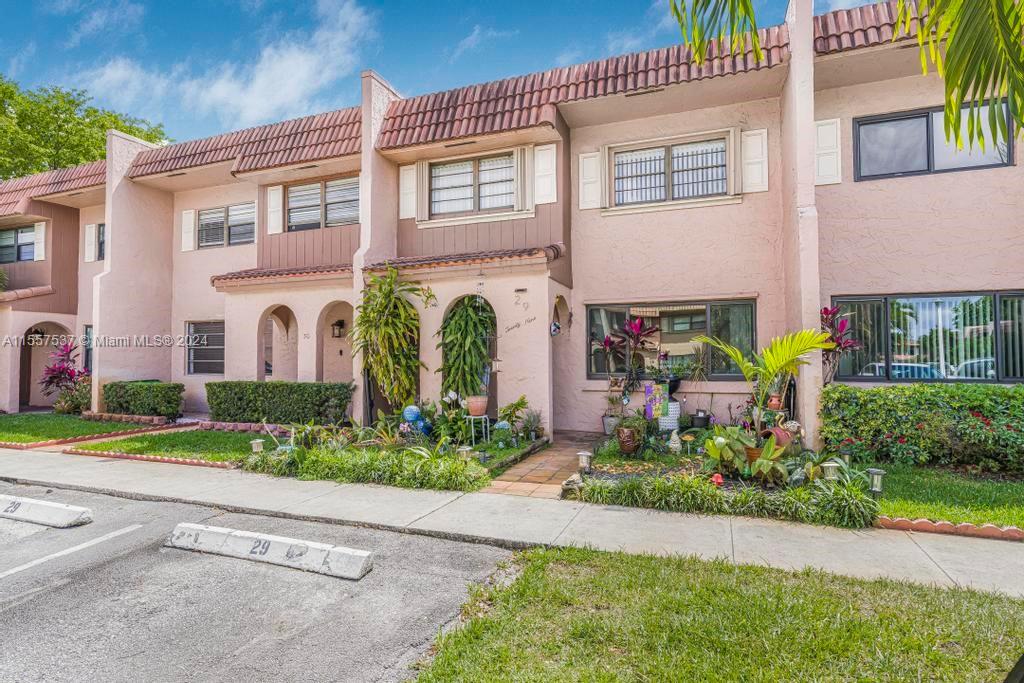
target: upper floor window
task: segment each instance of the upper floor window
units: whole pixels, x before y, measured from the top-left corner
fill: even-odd
[[[615,206],[621,206],[693,199],[728,194],[728,145],[725,138],[663,145],[613,152],[613,198]]]
[[[254,242],[255,230],[255,205],[252,201],[247,203],[212,209],[205,209],[198,212],[199,227],[198,232],[198,247],[203,248],[230,245],[250,244]]]
[[[836,298],[834,302],[850,322],[854,338],[861,343],[860,348],[842,357],[837,375],[840,379],[886,381],[1024,381],[1024,293],[1008,293],[919,295]]]
[[[496,156],[440,163],[430,165],[430,216],[461,214],[492,211],[513,210],[515,206],[515,166],[512,152]]]
[[[1001,141],[998,145],[987,139],[983,150],[977,141],[973,147],[966,145],[958,150],[955,139],[947,140],[945,134],[945,117],[941,107],[897,114],[859,118],[854,121],[855,169],[857,180],[933,173],[976,168],[1003,166],[1012,163],[1012,142]],[[988,131],[988,105],[980,108],[986,137],[991,137]],[[961,120],[961,136],[966,139],[967,116]],[[1012,130],[1007,108],[1003,105],[1008,127]]]
[[[287,219],[288,231],[300,231],[355,223],[359,223],[359,177],[352,177],[291,186],[287,188]]]
[[[30,226],[0,231],[0,263],[11,263],[34,260],[35,254],[35,228]]]

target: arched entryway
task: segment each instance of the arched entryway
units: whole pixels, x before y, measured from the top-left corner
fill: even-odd
[[[498,375],[496,365],[498,361],[497,320],[493,306],[482,295],[466,295],[453,300],[446,309],[441,328],[442,352],[442,393],[454,391],[464,397],[473,394],[477,381],[481,387],[475,391],[486,391],[488,398],[488,414],[495,418],[498,405]],[[482,362],[475,359],[453,359],[448,354],[484,352]],[[462,378],[453,378],[448,375],[448,367],[463,374]],[[471,331],[473,338],[472,342],[466,340],[467,331]],[[466,373],[467,365],[476,372]],[[449,343],[458,337],[458,344]],[[468,374],[473,374],[474,378],[469,378]]]
[[[280,305],[269,308],[260,318],[257,329],[257,363],[256,376],[258,380],[269,380],[296,381],[298,377],[298,321],[293,311],[288,306]]]
[[[57,393],[48,396],[44,395],[39,383],[42,378],[44,369],[51,361],[51,356],[60,344],[71,341],[71,332],[60,324],[52,322],[41,322],[30,327],[23,335],[24,343],[21,348],[20,357],[20,367],[19,402],[22,408],[42,408],[52,406],[57,398]],[[77,362],[81,363],[80,355]]]
[[[327,305],[320,314],[317,325],[317,349],[316,380],[324,382],[351,382],[353,378],[353,361],[350,341],[348,337],[353,321],[353,307],[349,302],[339,301]]]

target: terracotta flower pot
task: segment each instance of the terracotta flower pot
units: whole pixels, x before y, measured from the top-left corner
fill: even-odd
[[[617,428],[616,434],[621,454],[629,455],[633,454],[637,449],[639,445],[639,439],[636,430],[628,428]]]
[[[488,396],[470,396],[466,398],[467,406],[467,410],[470,415],[477,417],[485,415],[487,411],[488,401]]]
[[[781,395],[772,393],[770,396],[766,406],[770,410],[777,411],[782,409],[782,402]]]
[[[776,444],[777,446],[784,447],[789,445],[793,439],[793,434],[789,432],[781,427],[772,427],[761,432],[760,436],[764,439],[774,434]]]
[[[745,451],[748,465],[753,465],[761,456],[763,449],[761,448],[749,447],[745,447]]]

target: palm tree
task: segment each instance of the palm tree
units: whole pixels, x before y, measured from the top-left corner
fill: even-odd
[[[962,147],[962,119],[966,105],[966,143],[972,147],[977,142],[984,150],[985,138],[983,117],[987,119],[991,142],[996,145],[1012,136],[999,106],[987,107],[987,117],[982,116],[987,104],[1007,100],[1011,117],[1017,129],[1024,127],[1024,44],[1021,37],[1024,24],[1024,0],[898,0],[898,24],[902,31],[897,31],[894,40],[909,36],[917,36],[923,73],[928,73],[929,61],[943,78],[945,86],[945,131],[947,141],[953,139]],[[695,59],[699,62],[706,58],[712,43],[717,42],[735,52],[750,39],[757,60],[763,58],[759,43],[753,0],[669,0],[672,13],[678,22],[685,42],[693,48]]]

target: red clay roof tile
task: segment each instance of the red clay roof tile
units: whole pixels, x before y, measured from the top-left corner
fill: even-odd
[[[580,64],[396,101],[390,105],[377,141],[378,148],[391,149],[439,141],[513,130],[554,123],[557,104],[583,99],[618,94],[773,67],[788,60],[788,31],[784,25],[762,29],[759,33],[765,58],[758,62],[749,46],[735,53],[713,51],[701,65],[693,63],[689,50],[680,45]]]
[[[0,216],[14,215],[23,212],[21,205],[24,201],[47,195],[72,191],[104,184],[106,179],[106,161],[100,160],[66,168],[53,170],[0,182]]]
[[[843,10],[836,10],[814,17],[814,46],[816,54],[828,54],[884,44],[891,42],[897,30],[897,0],[884,1]]]
[[[399,257],[380,262],[367,266],[367,270],[383,270],[390,266],[400,270],[412,268],[436,266],[470,264],[527,258],[538,256],[545,256],[548,261],[553,261],[565,255],[566,249],[564,243],[558,243],[543,247],[531,247],[515,249],[495,250],[446,255],[418,256]]]
[[[332,264],[329,265],[282,268],[253,268],[216,275],[211,277],[211,285],[227,282],[287,278],[308,275],[328,274],[352,272],[352,264]]]
[[[209,164],[234,160],[233,171],[239,173],[315,161],[359,153],[361,148],[361,111],[359,107],[343,109],[227,133],[203,139],[183,142],[141,152],[135,159],[127,175],[132,178],[181,170]]]

